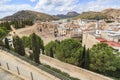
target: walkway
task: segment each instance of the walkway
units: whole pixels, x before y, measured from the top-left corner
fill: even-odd
[[[1,68],[0,69],[0,80],[25,80],[23,79],[22,79],[19,77],[9,72],[8,71]]]

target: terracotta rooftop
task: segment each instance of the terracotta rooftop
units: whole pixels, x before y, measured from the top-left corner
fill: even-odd
[[[96,38],[98,41],[106,43],[110,46],[113,47],[120,47],[120,43],[112,41],[107,41],[106,39],[102,38]]]
[[[103,38],[96,38],[98,41],[103,42],[107,42],[107,40]]]
[[[116,47],[120,47],[120,43],[112,41],[109,41],[106,43],[110,46]]]

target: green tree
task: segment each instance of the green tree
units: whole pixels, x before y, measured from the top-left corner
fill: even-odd
[[[75,56],[79,54],[75,52],[80,49],[81,48],[82,48],[81,42],[77,41],[79,40],[71,39],[65,39],[67,40],[63,40],[59,45],[56,51],[56,57],[62,61],[72,64],[78,65],[77,64],[77,58],[79,57]]]
[[[52,46],[50,49],[50,57],[52,57],[53,59],[54,55],[53,48]]]
[[[5,28],[6,26],[7,30],[11,30],[10,25],[10,23],[9,22],[5,22],[4,25]]]
[[[86,52],[85,61],[85,67],[83,68],[88,69],[89,69],[90,61],[90,52],[89,47]]]
[[[55,52],[58,45],[58,43],[54,41],[52,41],[48,43],[45,47],[45,54],[49,56],[52,54],[54,56],[55,56]]]
[[[89,49],[86,50],[85,44],[81,52],[79,52],[80,54],[78,60],[79,65],[77,65],[83,68],[88,69],[89,69]]]
[[[81,57],[81,67],[84,68],[86,63],[86,60],[85,62],[86,59],[85,60],[86,57],[86,49],[85,45],[84,45]]]
[[[10,26],[11,24],[11,22],[3,22],[5,23],[0,23],[0,26],[6,28],[7,30],[11,30]]]
[[[96,71],[102,73],[106,73],[108,71],[114,71],[118,68],[120,68],[120,57],[118,57],[120,54],[117,52],[114,53],[114,49],[108,46],[107,44],[103,43],[98,43],[98,44],[93,46],[90,51],[90,69],[94,71]]]
[[[7,38],[5,38],[5,47],[8,49],[10,49],[9,42]]]
[[[74,54],[73,57],[75,57],[74,60],[75,61],[74,64],[75,65],[80,67],[81,65],[81,56],[83,49],[81,46]]]
[[[95,20],[107,19],[108,17],[108,15],[98,12],[85,12],[83,13],[79,16],[78,17],[82,19],[86,19]]]
[[[44,51],[42,50],[44,50],[43,42],[41,38],[34,33],[31,35],[32,44],[33,56],[34,60],[36,63],[40,63],[39,59],[40,55],[40,50]]]
[[[3,41],[2,41],[7,34],[8,34],[8,30],[4,27],[0,27],[0,45],[3,46],[4,45]]]
[[[26,55],[25,54],[24,46],[22,41],[18,36],[14,36],[16,37],[13,37],[13,42],[14,48],[17,53],[22,56]]]
[[[23,38],[22,36],[22,39],[24,46],[29,48],[32,49],[32,47],[31,44],[32,46],[31,41],[31,37],[30,36],[28,37],[24,36]]]
[[[12,26],[13,24],[15,28],[24,28],[26,25],[31,26],[34,24],[33,21],[29,20],[13,20],[15,21],[11,22]]]
[[[5,27],[0,27],[0,37],[2,40],[4,36],[5,37],[7,35],[8,31]]]

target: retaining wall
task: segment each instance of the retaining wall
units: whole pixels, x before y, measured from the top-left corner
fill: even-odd
[[[32,65],[31,65],[28,63],[16,57],[5,51],[1,50],[0,51],[0,66],[13,72],[23,77],[24,77],[25,80],[61,80],[56,77],[42,70],[37,68]]]
[[[88,70],[86,70],[82,68],[77,67],[73,65],[65,63],[53,58],[49,57],[45,55],[41,54],[41,55],[40,59],[41,63],[49,65],[52,67],[59,69],[62,71],[67,73],[73,77],[79,78],[81,80],[114,80],[112,79],[107,77],[93,72]]]

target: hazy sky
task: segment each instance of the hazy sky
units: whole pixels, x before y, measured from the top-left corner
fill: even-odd
[[[68,12],[69,11],[76,11],[80,13],[84,11],[98,11],[102,10],[106,8],[120,8],[120,0],[0,0],[0,18],[5,17],[3,16],[11,15],[16,12],[20,10],[32,10],[46,13],[54,15],[52,14],[60,14],[64,13],[64,14]]]

